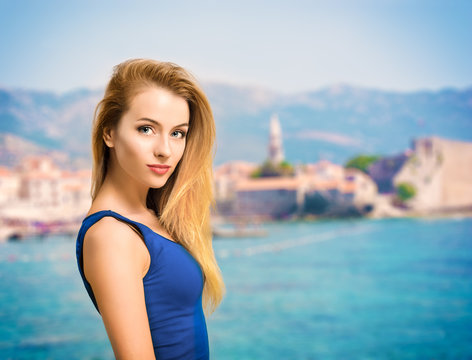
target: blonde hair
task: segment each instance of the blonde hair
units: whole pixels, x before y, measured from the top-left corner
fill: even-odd
[[[181,67],[172,63],[143,59],[132,59],[115,66],[103,98],[96,107],[92,135],[93,162],[91,196],[94,200],[106,177],[109,158],[109,149],[103,139],[105,129],[111,129],[117,125],[123,113],[127,111],[134,96],[145,87],[154,86],[166,89],[186,100],[190,111],[189,128],[184,153],[174,172],[163,187],[149,190],[147,196],[147,207],[155,211],[163,227],[196,258],[204,274],[203,302],[206,309],[212,311],[220,304],[224,293],[224,283],[214,255],[210,222],[210,206],[214,206],[212,164],[214,155],[213,146],[215,139],[215,126],[212,111],[207,98],[191,74]]]

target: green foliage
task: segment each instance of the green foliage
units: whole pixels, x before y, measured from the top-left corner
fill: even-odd
[[[293,167],[288,161],[283,161],[278,164],[273,164],[270,160],[266,160],[263,164],[256,169],[251,175],[251,178],[270,177],[289,176],[293,176],[295,172]]]
[[[250,175],[251,178],[257,178],[261,177],[261,169],[259,166],[257,169],[253,171]]]
[[[380,157],[381,156],[371,155],[359,155],[351,159],[345,164],[345,168],[355,168],[367,173],[368,168],[373,162],[377,161]]]
[[[397,196],[400,200],[405,201],[412,198],[416,195],[416,189],[414,185],[410,183],[405,182],[403,183],[398,184],[396,191],[397,191]]]

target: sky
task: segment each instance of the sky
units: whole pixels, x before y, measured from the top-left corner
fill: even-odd
[[[340,84],[397,91],[435,90],[446,87],[465,88],[472,84],[472,1],[404,0],[259,1],[255,0],[221,1],[143,1],[100,1],[76,0],[66,1],[0,0],[0,87],[45,90],[61,93],[79,88],[101,88],[105,86],[114,65],[126,59],[141,57],[175,62],[191,71],[200,81],[229,83],[234,85],[259,87],[286,94],[307,91]]]

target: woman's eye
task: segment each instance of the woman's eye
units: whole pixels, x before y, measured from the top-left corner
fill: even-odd
[[[175,137],[180,138],[184,138],[186,134],[184,131],[182,131],[178,130],[180,131],[175,131],[171,134]]]
[[[146,134],[151,134],[152,132],[152,128],[148,126],[142,126],[138,128],[138,131],[143,133]]]

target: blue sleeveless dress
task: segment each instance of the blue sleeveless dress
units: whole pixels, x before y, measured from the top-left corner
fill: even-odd
[[[84,274],[82,253],[84,236],[89,228],[104,216],[111,216],[126,223],[135,228],[142,234],[146,246],[150,254],[151,262],[149,269],[143,279],[146,306],[156,358],[160,360],[177,359],[209,359],[209,350],[207,330],[202,307],[203,274],[198,263],[184,247],[158,234],[145,225],[127,218],[111,210],[103,210],[87,216],[83,221],[77,237],[76,248],[76,253],[79,271],[86,289],[95,307],[99,311],[93,291]],[[110,238],[110,252],[113,248],[113,239]]]

